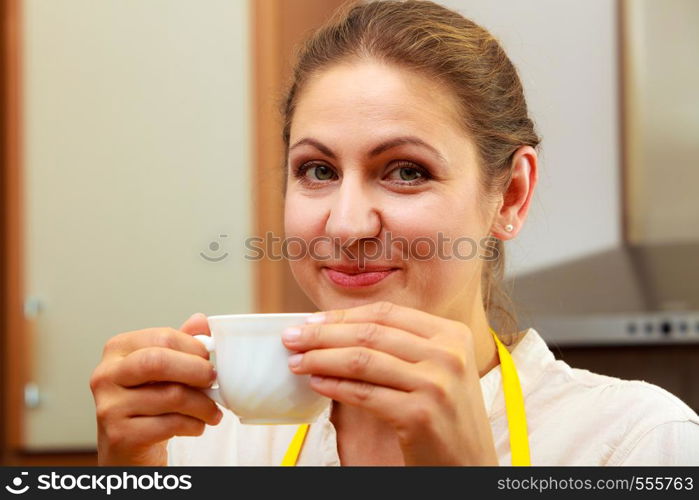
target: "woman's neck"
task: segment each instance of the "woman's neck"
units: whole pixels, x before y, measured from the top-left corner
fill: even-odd
[[[474,355],[475,362],[479,377],[480,379],[499,364],[499,357],[496,344],[484,314],[482,318],[478,318],[469,325],[469,327],[473,337]]]
[[[474,352],[473,357],[479,378],[481,378],[499,364],[499,358],[495,341],[491,332],[489,323],[483,305],[483,301],[478,287],[475,297],[469,298],[459,301],[459,305],[455,307],[450,311],[446,311],[443,316],[450,319],[458,321],[466,325],[471,332]],[[472,308],[462,306],[465,303],[472,303]]]

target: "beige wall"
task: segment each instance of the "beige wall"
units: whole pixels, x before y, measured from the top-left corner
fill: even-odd
[[[28,297],[37,297],[41,308],[35,319],[32,377],[39,389],[39,406],[27,411],[27,448],[34,449],[93,447],[96,440],[94,409],[88,383],[90,373],[98,362],[104,342],[117,332],[160,326],[179,326],[193,311],[215,314],[250,311],[252,307],[249,263],[243,259],[243,238],[250,233],[250,184],[248,108],[248,5],[246,1],[208,0],[26,0],[24,6],[26,226],[26,267],[24,273]],[[230,254],[218,263],[206,261],[198,254],[204,250],[212,257]],[[208,248],[214,240],[222,246],[216,253]]]

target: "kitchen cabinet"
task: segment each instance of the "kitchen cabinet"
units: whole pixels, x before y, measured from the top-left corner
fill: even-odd
[[[244,259],[244,238],[250,235],[251,207],[248,17],[248,2],[169,0],[142,1],[28,0],[22,3],[22,112],[23,134],[22,230],[23,236],[22,281],[27,344],[20,446],[26,450],[95,449],[96,425],[89,379],[108,338],[120,332],[160,326],[178,327],[190,314],[200,311],[210,315],[252,311],[251,264]]]

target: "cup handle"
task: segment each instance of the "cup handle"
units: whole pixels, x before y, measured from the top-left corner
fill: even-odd
[[[201,343],[206,349],[209,353],[213,353],[215,349],[215,343],[213,337],[206,335],[196,335],[192,337]],[[216,402],[225,407],[227,406],[223,400],[218,387],[211,387],[202,390],[207,396]],[[213,384],[218,386],[218,378]]]

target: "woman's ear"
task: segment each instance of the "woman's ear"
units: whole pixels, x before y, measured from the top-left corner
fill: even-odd
[[[522,146],[515,152],[512,162],[512,175],[509,184],[503,193],[499,211],[495,216],[491,230],[491,234],[501,240],[508,240],[515,237],[523,225],[526,218],[538,176],[537,153],[532,146]]]

